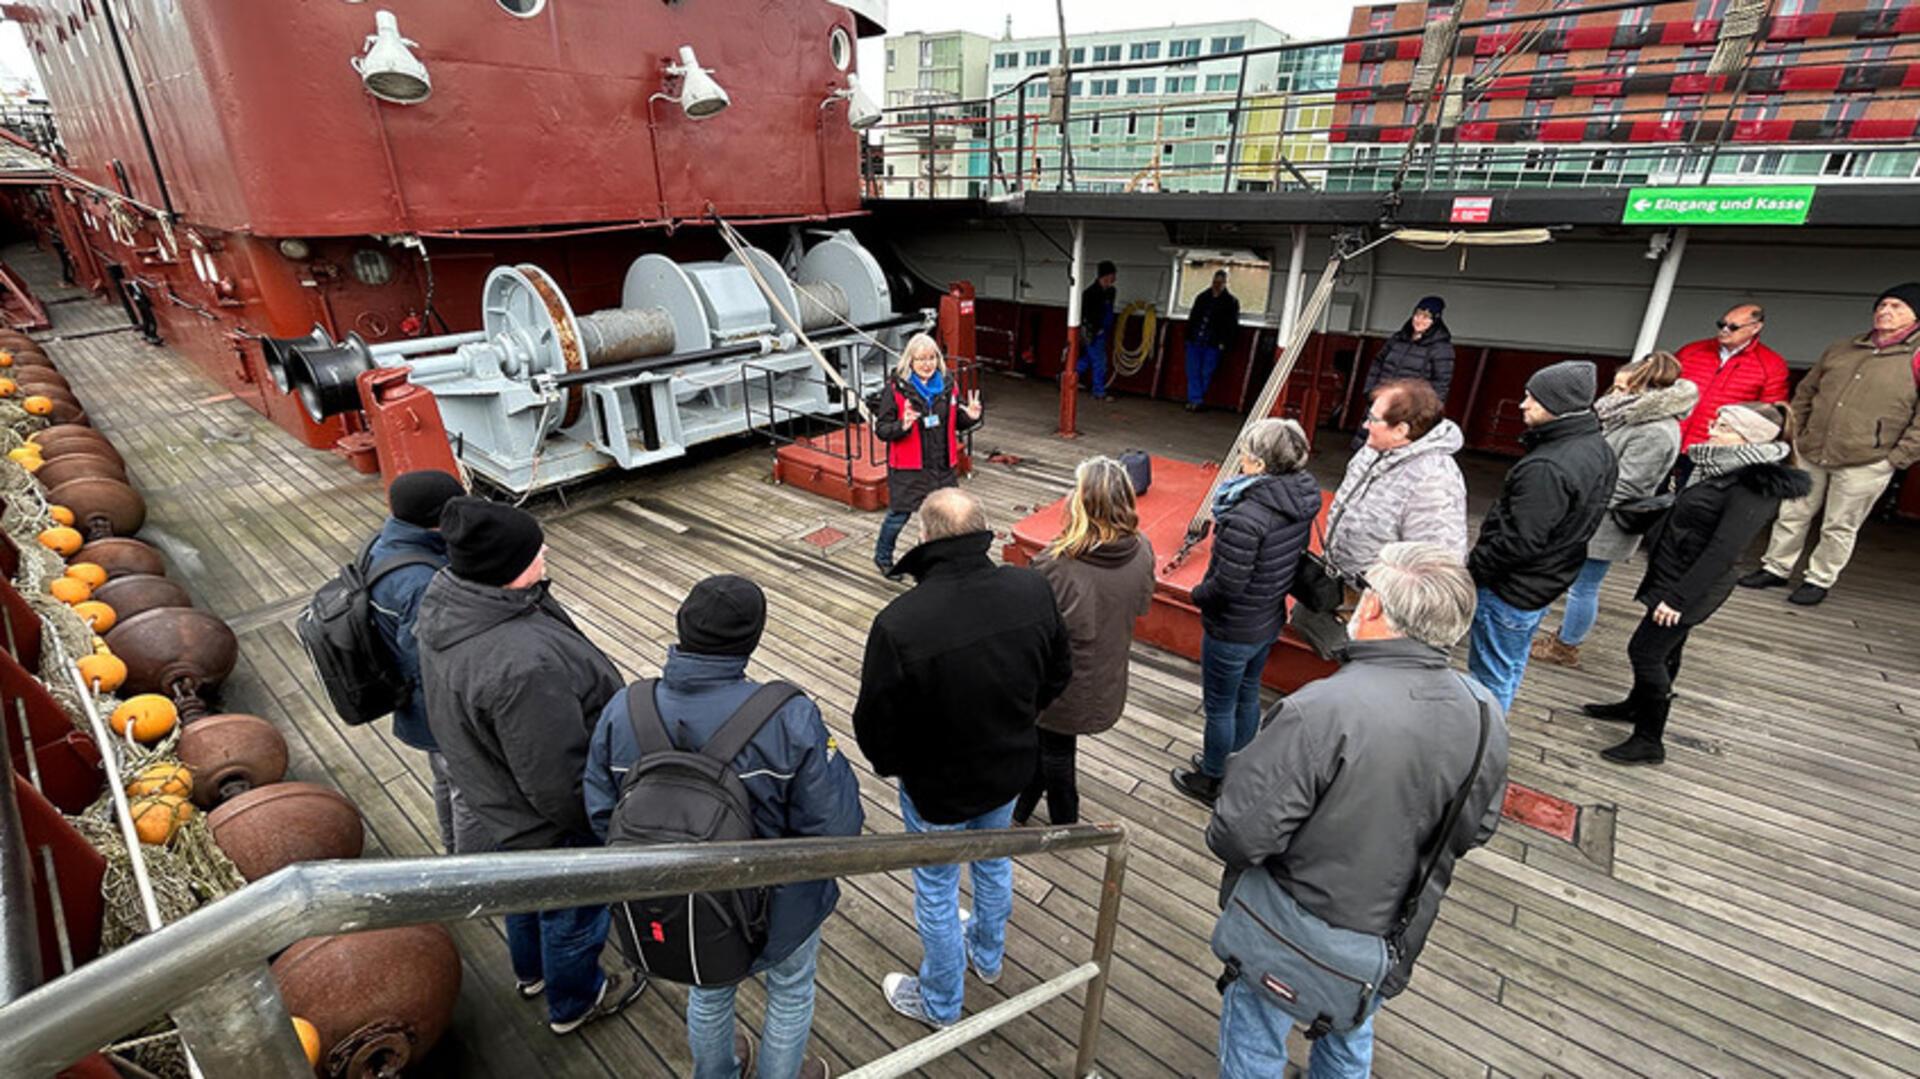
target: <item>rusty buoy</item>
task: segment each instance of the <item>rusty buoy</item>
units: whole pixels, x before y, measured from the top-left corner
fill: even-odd
[[[223,713],[199,718],[185,724],[175,751],[194,776],[193,801],[205,810],[253,789],[278,783],[284,778],[288,761],[288,745],[278,730],[261,717],[239,713]]]
[[[397,1076],[432,1050],[450,1024],[461,981],[460,957],[451,935],[443,926],[429,924],[306,939],[296,942],[270,965],[288,1010],[316,1024],[322,1045],[319,1074],[346,1079]]]
[[[330,788],[303,782],[279,782],[253,789],[230,798],[209,814],[207,822],[217,843],[249,882],[297,862],[358,857],[364,848],[364,827],[357,809],[345,796]]]
[[[34,473],[35,478],[48,491],[75,479],[100,477],[125,483],[127,478],[123,465],[111,458],[93,453],[71,452],[45,461]]]
[[[68,480],[57,487],[48,489],[48,501],[68,507],[76,516],[75,526],[87,539],[98,539],[114,535],[128,535],[138,531],[145,521],[147,507],[139,492],[123,481],[94,476]]]
[[[113,537],[90,541],[72,557],[75,562],[89,562],[102,566],[111,577],[133,574],[165,575],[165,564],[159,550],[140,540],[124,537]]]
[[[109,580],[94,590],[91,597],[112,607],[118,619],[125,620],[154,609],[192,606],[191,598],[183,586],[163,576],[148,574],[128,574],[114,575],[110,573]]]
[[[29,440],[40,447],[43,458],[50,460],[70,452],[86,452],[111,458],[124,467],[124,459],[108,438],[93,428],[79,425],[54,425],[30,435]]]
[[[194,720],[208,713],[199,695],[202,688],[217,685],[232,671],[238,656],[238,641],[231,628],[215,616],[193,608],[169,607],[150,610],[118,622],[105,636],[110,650],[128,665],[128,677],[125,684],[127,693],[157,692],[175,699],[185,719]]]

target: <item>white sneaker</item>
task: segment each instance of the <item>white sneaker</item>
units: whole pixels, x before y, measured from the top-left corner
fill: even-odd
[[[908,974],[893,972],[884,976],[882,986],[887,1002],[899,1014],[926,1024],[936,1029],[943,1028],[951,1024],[935,1019],[927,1010],[920,989],[918,978]]]

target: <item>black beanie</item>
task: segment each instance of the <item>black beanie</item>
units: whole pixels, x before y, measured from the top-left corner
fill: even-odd
[[[1889,297],[1898,299],[1905,303],[1916,315],[1920,315],[1920,282],[1908,282],[1888,288],[1876,298],[1874,305],[1877,309],[1879,302]]]
[[[756,649],[765,627],[766,603],[762,589],[748,578],[724,573],[706,578],[694,586],[678,610],[676,618],[680,649],[687,653],[726,656],[748,656]]]
[[[1444,299],[1438,296],[1427,296],[1419,300],[1415,306],[1415,310],[1424,310],[1437,319],[1442,316],[1446,305]]]
[[[418,470],[401,474],[393,480],[388,490],[389,509],[394,518],[424,528],[437,528],[445,503],[466,493],[459,480],[446,472],[435,470]]]
[[[443,510],[439,526],[448,548],[450,570],[458,577],[479,584],[500,588],[508,584],[526,570],[540,553],[544,540],[540,524],[533,516],[513,506],[471,496],[449,499]]]

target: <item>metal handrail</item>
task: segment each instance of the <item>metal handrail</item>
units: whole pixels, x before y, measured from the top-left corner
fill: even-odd
[[[203,1073],[212,1079],[312,1073],[266,963],[271,956],[305,937],[681,894],[715,891],[1097,847],[1108,851],[1091,961],[865,1067],[862,1076],[904,1075],[932,1052],[943,1052],[1084,983],[1087,987],[1075,1075],[1090,1075],[1096,1055],[1128,852],[1127,831],[1121,824],[1083,824],[1057,828],[862,836],[303,863],[279,871],[0,1007],[0,1076],[46,1076],[171,1012]],[[126,991],[158,970],[167,970],[169,983],[195,987],[183,999]]]

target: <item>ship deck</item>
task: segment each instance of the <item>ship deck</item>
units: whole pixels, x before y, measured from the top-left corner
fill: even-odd
[[[1580,716],[1576,702],[1615,697],[1626,687],[1633,569],[1611,575],[1583,671],[1533,666],[1512,716],[1512,779],[1584,807],[1578,845],[1508,821],[1488,848],[1465,858],[1411,989],[1378,1017],[1379,1076],[1905,1076],[1920,1066],[1920,639],[1910,526],[1873,523],[1833,598],[1811,610],[1743,589],[1690,643],[1665,768],[1621,770],[1594,757],[1619,731]],[[385,723],[349,729],[330,714],[289,626],[310,592],[353,554],[384,514],[380,484],[331,455],[306,450],[169,351],[142,345],[118,309],[59,285],[52,259],[16,248],[7,257],[31,279],[55,321],[48,351],[122,453],[151,510],[145,537],[162,546],[199,603],[231,623],[243,642],[239,668],[224,689],[225,708],[266,715],[288,735],[296,778],[334,784],[357,803],[368,825],[368,856],[434,854],[437,844],[425,757],[393,740]],[[772,483],[766,445],[741,442],[672,466],[542,501],[557,593],[629,677],[657,674],[686,588],[712,572],[744,572],[768,589],[772,621],[750,672],[808,688],[856,765],[870,830],[902,829],[892,784],[867,771],[849,730],[867,624],[898,589],[874,575],[868,556],[878,519]],[[1083,816],[1127,823],[1134,842],[1099,1065],[1109,1077],[1213,1074],[1218,969],[1208,949],[1219,869],[1202,842],[1206,812],[1171,791],[1166,773],[1200,745],[1196,665],[1136,644],[1127,712],[1112,733],[1082,741]],[[688,1072],[682,989],[657,985],[620,1018],[556,1040],[538,1008],[515,998],[498,922],[452,925],[466,964],[455,1027],[426,1070],[451,1076],[650,1076]],[[1080,440],[1054,438],[1052,387],[989,376],[973,489],[999,529],[1066,491],[1081,456],[1135,446],[1196,461],[1222,452],[1238,418],[1138,400],[1084,408]],[[813,1043],[840,1071],[926,1032],[886,1009],[878,981],[919,959],[906,873],[849,879],[824,936]],[[990,990],[969,979],[969,1012],[1085,961],[1091,949],[1100,855],[1082,852],[1020,862],[1005,981]],[[929,1076],[1002,1078],[1067,1074],[1080,1019],[1077,992],[928,1067]],[[1467,459],[1476,512],[1496,489],[1504,461]],[[1345,439],[1325,438],[1314,466],[1325,482],[1337,480]],[[741,993],[742,1018],[757,1025],[763,996],[751,986]]]

